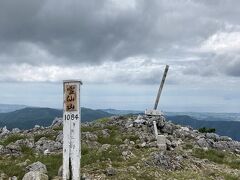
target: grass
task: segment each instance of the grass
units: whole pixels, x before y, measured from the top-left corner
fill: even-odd
[[[101,127],[95,126],[82,126],[81,128],[81,132],[92,132],[97,131],[103,129]]]
[[[237,175],[225,174],[224,177],[225,180],[239,180],[240,177],[236,176]]]
[[[211,149],[207,150],[200,149],[198,148],[199,149],[194,149],[193,154],[196,158],[197,157],[201,159],[207,159],[211,161],[219,164],[223,164],[227,165],[232,168],[236,169],[240,169],[240,158],[235,155],[231,154],[227,152],[220,151]]]
[[[0,145],[4,145],[5,146],[13,142],[17,142],[15,141],[22,139],[26,139],[27,137],[28,136],[17,134],[11,134],[13,135],[9,135],[6,139],[0,141]]]
[[[122,138],[123,142],[125,139],[129,139],[131,141],[137,142],[135,141],[139,139],[140,138],[136,135],[123,135]]]
[[[58,131],[63,130],[63,125],[56,127],[53,128],[53,130]]]
[[[96,120],[95,122],[102,123],[106,123],[110,121],[110,119],[106,117],[105,118],[101,118]]]
[[[57,133],[58,132],[53,132],[55,133],[40,134],[35,134],[34,137],[34,142],[36,142],[43,137],[45,137],[50,140],[55,140]]]
[[[103,162],[109,159],[113,162],[121,162],[123,160],[121,156],[121,151],[116,147],[111,147],[107,150],[102,152],[100,152],[94,149],[90,149],[85,146],[82,147],[82,151],[81,166],[83,167],[87,165],[91,165],[91,164]],[[104,164],[105,163],[101,164],[104,165]]]
[[[97,141],[102,144],[105,144],[118,145],[122,144],[122,140],[121,137],[116,130],[112,130],[110,133],[110,137],[107,137],[99,136]]]
[[[187,144],[184,144],[183,149],[187,150],[192,149],[193,149],[193,144],[189,143],[185,143]]]

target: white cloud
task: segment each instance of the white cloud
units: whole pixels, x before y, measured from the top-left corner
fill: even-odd
[[[240,51],[240,32],[217,32],[211,36],[205,41],[202,44],[200,48],[200,50],[208,52],[213,52],[218,54],[222,54],[231,52],[233,53],[237,51]]]

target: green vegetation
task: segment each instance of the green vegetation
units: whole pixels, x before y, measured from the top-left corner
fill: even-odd
[[[201,127],[203,128],[199,128],[198,131],[202,133],[215,133],[216,131],[216,129],[215,128],[211,128]]]
[[[110,119],[106,117],[105,118],[101,118],[96,120],[96,122],[102,123],[106,123],[110,121]]]
[[[35,134],[34,137],[34,142],[36,142],[43,137],[45,137],[50,140],[54,140],[56,138],[57,132],[52,132],[54,133],[47,133],[43,134],[45,133],[41,134]]]
[[[194,149],[193,154],[196,158],[197,157],[201,159],[207,159],[211,161],[219,164],[223,164],[227,165],[232,168],[236,169],[240,169],[240,158],[235,155],[231,154],[227,152],[220,151],[211,149],[207,150],[200,149],[198,148],[199,149]]]
[[[119,162],[123,160],[121,157],[121,151],[116,147],[111,146],[108,150],[104,151],[99,151],[94,149],[90,149],[85,146],[84,145],[82,149],[82,153],[81,166],[83,167],[87,165],[90,165],[94,163],[99,162],[107,161],[109,159],[114,162],[118,161]]]
[[[11,143],[21,139],[25,139],[28,137],[20,134],[13,134],[11,135],[10,135],[6,138],[0,141],[0,145],[4,145],[5,146]]]
[[[57,155],[53,155],[43,156],[45,155],[36,156],[34,155],[35,153],[31,148],[24,146],[21,147],[23,155],[24,156],[6,158],[7,157],[0,157],[0,173],[3,172],[9,175],[10,176],[16,176],[20,179],[22,179],[22,178],[26,172],[24,168],[28,165],[21,166],[17,164],[24,162],[27,158],[28,159],[30,160],[28,164],[35,163],[33,162],[39,161],[46,165],[47,166],[48,174],[48,175],[50,179],[57,175],[58,170],[59,168],[62,164],[62,154]]]
[[[183,149],[188,150],[189,149],[193,149],[193,145],[190,143],[186,143],[185,145],[184,143]]]
[[[54,127],[53,130],[58,131],[63,130],[63,125],[62,125],[58,127]]]
[[[128,135],[123,135],[122,138],[123,142],[125,139],[129,139],[131,141],[137,142],[135,141],[140,138],[136,135],[130,135],[132,134]]]
[[[81,132],[92,132],[97,131],[103,129],[101,127],[97,126],[81,126]]]
[[[116,126],[108,126],[107,128],[110,132],[109,134],[111,135],[108,137],[98,136],[98,137],[97,141],[102,144],[105,144],[118,145],[122,144],[122,140],[121,133],[120,135],[118,130],[120,129]]]

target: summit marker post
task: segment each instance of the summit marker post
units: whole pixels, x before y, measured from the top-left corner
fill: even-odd
[[[83,83],[81,81],[73,80],[69,80],[67,81],[63,81],[63,180],[67,180],[69,179],[76,180],[80,180],[80,169],[81,149],[81,119],[80,96],[80,87]]]

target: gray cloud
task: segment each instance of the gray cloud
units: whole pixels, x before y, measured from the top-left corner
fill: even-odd
[[[162,64],[169,63],[173,66],[180,67],[175,69],[174,74],[169,81],[174,84],[179,83],[178,79],[181,79],[180,75],[192,77],[201,76],[199,78],[217,76],[220,74],[239,77],[239,59],[234,52],[228,53],[232,60],[228,60],[224,58],[227,55],[220,55],[215,52],[199,52],[194,50],[211,37],[219,32],[225,32],[240,31],[240,13],[238,9],[240,2],[236,1],[212,0],[214,1],[182,0],[169,1],[167,0],[156,1],[140,0],[128,0],[124,1],[108,0],[104,1],[94,0],[83,1],[69,0],[36,1],[28,0],[17,1],[1,0],[0,5],[0,63],[7,65],[29,64],[29,67],[54,66],[64,67],[66,64],[75,65],[80,67],[85,66],[101,65],[107,62],[121,62],[129,58],[135,58],[142,57],[148,59],[154,59]],[[129,73],[122,74],[112,73],[112,79],[122,81],[145,83],[158,83],[161,72],[153,68],[145,73],[143,77],[139,74],[129,76]],[[198,60],[188,61],[189,57],[197,57]],[[48,76],[55,77],[50,70]],[[3,74],[1,79],[6,79]],[[144,65],[138,67],[144,69]]]

